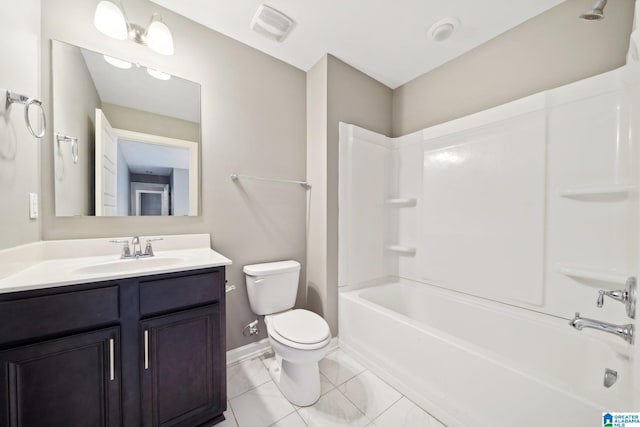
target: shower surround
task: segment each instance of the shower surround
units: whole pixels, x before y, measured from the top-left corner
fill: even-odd
[[[598,289],[623,289],[625,280],[638,275],[639,259],[637,147],[640,128],[640,74],[637,66],[626,67],[398,138],[389,138],[352,125],[340,124],[339,345],[450,426],[539,425],[600,426],[603,411],[632,411],[640,406],[640,365],[638,348],[617,337],[597,330],[576,331],[568,325],[575,313],[615,324],[637,323],[627,317],[623,306],[612,300],[597,308]],[[616,370],[618,380],[609,389],[603,386],[605,369]]]

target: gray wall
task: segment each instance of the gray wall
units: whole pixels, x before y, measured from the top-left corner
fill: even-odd
[[[399,136],[508,102],[535,93],[608,71],[623,65],[628,47],[634,6],[634,0],[615,0],[608,3],[603,21],[589,22],[576,18],[592,6],[594,0],[569,0],[428,73],[396,89],[393,98],[393,136]]]
[[[63,141],[57,142],[54,138],[55,188],[56,214],[63,216],[91,215],[95,214],[94,179],[95,163],[94,159],[95,147],[95,108],[101,108],[101,100],[79,48],[62,43],[52,43],[55,60],[52,65],[53,99],[54,110],[51,132],[78,137],[78,163],[73,162],[71,152],[71,143]]]
[[[316,311],[323,314],[330,326],[333,334],[337,334],[338,278],[338,124],[342,121],[366,128],[387,135],[391,133],[392,90],[382,84],[331,55],[327,55],[320,60],[307,75],[307,118],[308,130],[307,177],[312,186],[309,208],[309,230],[307,248],[308,304]]]
[[[124,2],[128,16],[135,23],[146,24],[154,11],[161,12],[174,37],[175,53],[171,58],[155,54],[148,49],[130,42],[113,40],[99,33],[93,26],[93,16],[98,0],[42,0],[43,72],[43,95],[50,106],[50,39],[56,39],[162,70],[202,84],[202,101],[201,216],[161,218],[57,217],[53,216],[53,162],[50,136],[43,144],[43,239],[52,239],[163,234],[211,233],[213,248],[232,259],[234,264],[226,269],[229,282],[239,288],[227,295],[227,347],[234,348],[266,336],[264,329],[259,337],[244,338],[241,332],[244,325],[255,318],[248,305],[242,268],[245,264],[295,258],[305,266],[305,228],[306,194],[300,186],[247,181],[233,182],[228,177],[233,172],[280,178],[302,179],[305,175],[305,73],[249,47],[203,27],[145,0],[128,0]]]
[[[327,306],[327,171],[327,106],[328,56],[324,55],[307,73],[306,86],[307,144],[306,179],[312,186],[309,192],[309,199],[307,215],[307,269],[306,298],[309,308],[326,318]],[[329,323],[335,336],[336,325],[335,321]]]
[[[40,0],[24,0],[12,3],[8,7],[9,0],[2,0],[2,23],[0,30],[0,57],[3,61],[0,70],[0,165],[0,250],[11,247],[40,240],[40,220],[30,220],[28,214],[28,192],[40,193],[40,152],[41,142],[28,133],[23,119],[24,105],[12,105],[7,111],[5,107],[5,89],[9,89],[27,96],[40,98]]]

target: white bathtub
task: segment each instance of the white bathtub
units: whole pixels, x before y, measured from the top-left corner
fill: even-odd
[[[601,427],[602,411],[632,411],[632,382],[629,359],[630,346],[615,337],[604,337],[595,332],[579,332],[568,327],[568,321],[489,301],[482,300],[423,284],[401,280],[358,290],[340,292],[339,300],[339,330],[340,346],[406,395],[449,426],[487,427],[492,426],[552,426]],[[610,389],[603,386],[605,367],[618,371],[618,380]]]

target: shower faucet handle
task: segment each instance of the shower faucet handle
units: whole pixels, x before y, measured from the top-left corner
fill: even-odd
[[[597,307],[599,308],[603,307],[604,301],[604,297],[605,295],[615,300],[625,303],[627,300],[627,295],[626,291],[622,290],[612,291],[599,290],[599,295],[597,301]]]
[[[607,296],[615,300],[625,304],[626,312],[629,317],[633,319],[635,318],[636,299],[636,277],[629,277],[625,283],[625,288],[621,290],[609,291],[603,290],[599,290],[599,293],[597,301],[597,307],[600,308],[604,306],[604,297]]]

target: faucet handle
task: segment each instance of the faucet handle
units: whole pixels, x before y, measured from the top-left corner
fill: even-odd
[[[575,316],[574,317],[569,323],[570,326],[576,327],[577,323],[576,322],[581,319],[580,314],[579,312],[575,312]]]
[[[131,256],[131,253],[129,245],[129,241],[121,239],[122,240],[111,240],[108,242],[112,243],[123,244],[121,255],[121,259],[123,259],[127,258]]]
[[[636,298],[636,277],[629,277],[625,283],[625,288],[621,290],[611,291],[599,290],[599,294],[597,300],[597,307],[599,308],[603,307],[605,295],[626,305],[625,306],[627,315],[631,318],[635,318]]]
[[[603,290],[599,290],[599,294],[597,300],[597,306],[598,308],[602,308],[604,303],[604,299],[605,291]]]
[[[629,299],[628,292],[625,290],[607,291],[603,290],[599,290],[599,295],[597,301],[597,305],[600,309],[604,303],[604,297],[605,295],[615,300],[625,303]]]
[[[151,242],[154,241],[159,241],[164,239],[162,238],[148,238],[150,239],[146,239],[146,244],[145,251],[144,255],[153,256],[154,256],[153,248],[152,247]]]

